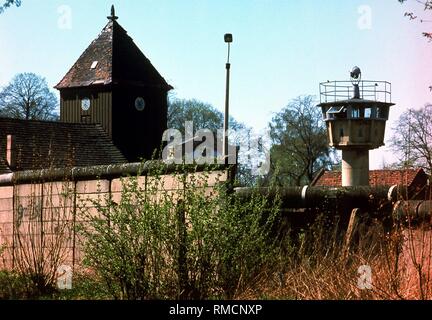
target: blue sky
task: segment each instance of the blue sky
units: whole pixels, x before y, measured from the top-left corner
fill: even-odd
[[[233,33],[234,39],[231,51],[231,115],[258,130],[265,127],[274,113],[280,111],[291,99],[304,94],[319,95],[319,83],[328,80],[346,80],[351,66],[358,65],[363,69],[363,79],[392,81],[392,99],[397,105],[391,110],[390,129],[401,112],[409,107],[417,108],[432,100],[428,86],[432,84],[432,44],[421,36],[421,32],[432,29],[432,25],[410,22],[403,14],[408,11],[424,14],[416,1],[401,6],[397,0],[330,0],[326,1],[256,0],[93,0],[61,0],[24,0],[21,8],[10,8],[0,16],[0,86],[4,85],[18,72],[33,72],[45,76],[50,86],[56,85],[80,55],[106,24],[111,4],[115,4],[119,22],[160,72],[175,89],[174,94],[179,98],[195,98],[212,104],[222,111],[224,106],[226,45],[223,40],[224,33]],[[371,152],[371,168],[379,168],[384,161],[389,162],[394,160],[390,152],[385,152],[386,148]],[[391,130],[387,130],[386,139],[391,140]],[[432,20],[432,12],[424,15]]]

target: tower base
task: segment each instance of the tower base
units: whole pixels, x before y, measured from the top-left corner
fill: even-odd
[[[342,186],[369,186],[369,149],[357,149],[355,150],[342,150]]]

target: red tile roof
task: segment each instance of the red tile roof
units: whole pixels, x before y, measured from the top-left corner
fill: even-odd
[[[369,182],[370,186],[389,186],[398,184],[402,185],[411,186],[415,178],[421,175],[426,176],[425,172],[421,169],[408,169],[404,170],[373,170],[369,171]],[[341,186],[342,182],[342,176],[340,171],[325,171],[312,182],[313,186]]]
[[[87,86],[93,84],[110,84],[112,81],[112,51],[113,29],[113,23],[109,22],[104,28],[99,35],[89,46],[71,68],[56,87],[58,89],[73,87]],[[92,69],[91,68],[93,61],[98,61],[96,68]]]
[[[370,171],[369,176],[370,185],[375,186],[383,185],[388,186],[398,184],[404,185],[411,186],[415,178],[419,175],[426,175],[422,169],[407,169],[405,170],[374,170]]]

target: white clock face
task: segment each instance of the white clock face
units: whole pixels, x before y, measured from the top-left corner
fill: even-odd
[[[139,111],[143,111],[145,107],[145,100],[141,97],[137,97],[135,101],[135,108]]]
[[[83,111],[88,111],[90,107],[90,105],[91,103],[89,98],[86,98],[82,99],[81,103],[81,107]]]

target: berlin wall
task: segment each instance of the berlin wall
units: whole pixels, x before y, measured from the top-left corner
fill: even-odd
[[[13,268],[20,261],[20,257],[31,255],[36,256],[42,260],[44,256],[55,255],[61,258],[60,264],[68,265],[73,268],[79,266],[83,256],[75,226],[82,218],[79,213],[85,210],[87,214],[96,215],[100,214],[94,204],[104,206],[108,198],[117,203],[121,200],[123,187],[130,183],[131,179],[135,179],[139,188],[145,192],[155,177],[150,168],[155,162],[148,162],[143,164],[136,163],[132,164],[76,168],[65,170],[56,169],[50,170],[28,171],[0,176],[0,268]],[[213,189],[215,185],[229,179],[231,171],[224,166],[219,165],[204,173],[204,166],[196,167],[186,174],[188,178],[200,176],[207,180],[204,187]],[[159,182],[158,187],[165,192],[179,193],[183,187],[180,177],[186,173],[177,173],[175,167],[166,165],[162,174],[158,176]]]

